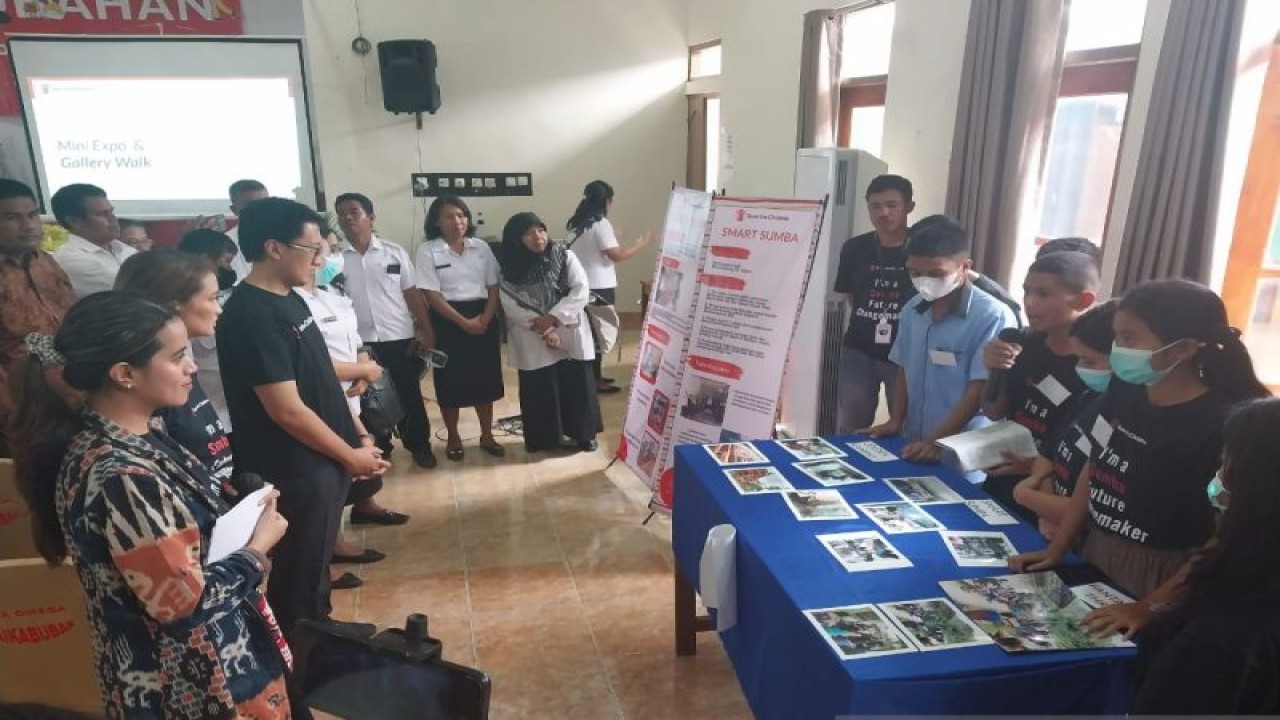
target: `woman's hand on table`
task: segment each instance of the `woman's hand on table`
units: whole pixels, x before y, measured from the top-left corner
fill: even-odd
[[[1125,640],[1131,640],[1133,636],[1149,623],[1152,614],[1150,606],[1144,602],[1139,602],[1117,604],[1097,609],[1085,616],[1082,621],[1082,626],[1091,633],[1101,638],[1114,633],[1122,633]]]
[[[1018,573],[1048,570],[1062,563],[1064,552],[1055,550],[1051,547],[1044,550],[1035,551],[1011,556],[1008,561],[1010,569]]]

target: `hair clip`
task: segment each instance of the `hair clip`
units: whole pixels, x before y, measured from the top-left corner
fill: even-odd
[[[29,333],[24,340],[28,352],[38,360],[44,368],[65,366],[68,362],[67,358],[55,348],[54,336],[40,333]]]

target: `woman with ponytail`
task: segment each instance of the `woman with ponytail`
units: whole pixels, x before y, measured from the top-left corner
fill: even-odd
[[[614,190],[610,184],[602,180],[593,180],[585,186],[582,198],[567,224],[570,234],[569,245],[586,272],[592,305],[611,306],[615,304],[617,280],[614,264],[628,260],[638,254],[654,240],[653,232],[646,232],[631,246],[621,247],[608,216],[614,197]],[[603,378],[600,339],[596,336],[596,355],[592,366],[598,392],[613,393],[620,391],[611,378]]]
[[[71,308],[55,336],[28,335],[28,355],[14,377],[19,410],[13,424],[19,485],[32,512],[37,547],[50,564],[72,560],[85,592],[99,684],[108,718],[289,718],[290,710],[284,679],[289,652],[276,630],[273,615],[257,589],[267,570],[266,555],[284,534],[287,523],[276,511],[274,494],[264,501],[265,508],[247,546],[211,563],[207,556],[214,520],[227,510],[206,467],[174,440],[151,425],[152,416],[160,409],[185,405],[195,369],[189,357],[185,325],[175,311],[132,294],[112,291],[89,295]],[[69,408],[51,388],[45,376],[55,373],[86,397],[83,409]]]
[[[1224,304],[1214,292],[1198,283],[1178,279],[1144,282],[1120,300],[1113,318],[1114,342],[1109,363],[1114,374],[1089,433],[1093,453],[1077,480],[1075,493],[1049,549],[1011,558],[1014,569],[1043,570],[1060,563],[1081,531],[1088,529],[1082,555],[1139,602],[1101,609],[1087,619],[1091,628],[1104,634],[1122,630],[1131,636],[1146,623],[1153,605],[1166,601],[1179,584],[1188,562],[1214,536],[1214,512],[1205,492],[1221,464],[1223,422],[1234,405],[1270,394],[1257,378],[1238,331],[1228,325]]]

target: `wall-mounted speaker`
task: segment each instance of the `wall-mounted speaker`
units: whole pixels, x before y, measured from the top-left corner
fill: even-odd
[[[377,43],[381,82],[385,110],[394,113],[435,113],[441,106],[440,89],[436,81],[436,49],[432,42],[424,40],[393,40]]]

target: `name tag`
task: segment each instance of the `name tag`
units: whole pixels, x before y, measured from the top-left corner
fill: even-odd
[[[387,274],[395,274],[397,275],[401,273],[401,265],[398,263],[387,265],[386,270]]]
[[[1107,447],[1112,436],[1113,430],[1112,426],[1103,418],[1100,415],[1095,421],[1091,433],[1094,439],[1099,445],[1099,447]]]
[[[1086,435],[1081,434],[1076,441],[1075,445],[1077,449],[1086,455],[1091,455],[1092,447],[1090,444]]]
[[[337,321],[337,316],[329,316],[324,318],[319,321],[321,323],[331,323]]]
[[[874,343],[877,345],[888,345],[892,343],[893,327],[891,323],[883,320],[875,326],[874,335]]]
[[[957,358],[954,352],[943,350],[934,349],[929,351],[930,361],[937,365],[951,367],[957,366]]]
[[[1051,374],[1045,377],[1037,386],[1039,390],[1055,407],[1060,405],[1071,397],[1071,393],[1058,379]]]

